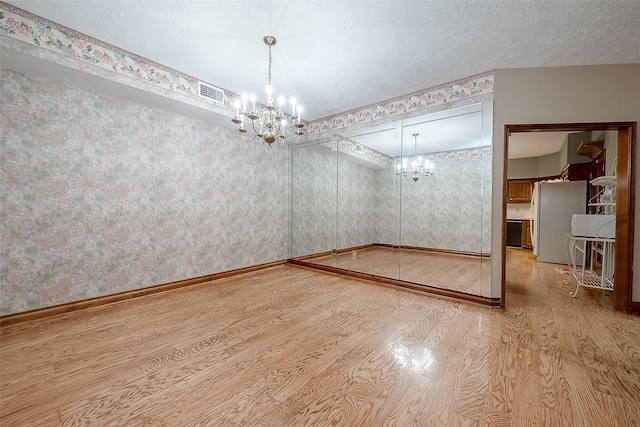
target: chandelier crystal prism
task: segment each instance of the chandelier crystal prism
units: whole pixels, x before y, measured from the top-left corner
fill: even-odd
[[[256,98],[254,94],[249,95],[245,93],[241,95],[242,103],[239,99],[235,99],[235,116],[231,121],[236,124],[237,130],[245,141],[249,142],[257,139],[261,142],[270,145],[276,142],[283,147],[285,143],[295,143],[303,133],[303,129],[306,125],[301,121],[302,106],[298,104],[296,98],[292,97],[290,101],[291,107],[291,115],[286,114],[284,110],[285,99],[282,95],[278,99],[278,107],[274,106],[273,97],[273,90],[271,82],[272,47],[278,42],[275,37],[267,35],[263,37],[263,41],[268,47],[269,52],[268,85],[266,89],[267,97],[267,105],[256,104]]]
[[[396,175],[401,176],[408,181],[412,181],[416,182],[421,179],[425,179],[428,177],[433,175],[434,165],[425,157],[423,160],[422,156],[417,156],[417,137],[420,133],[413,133],[414,139],[414,155],[411,157],[401,157],[396,160]]]

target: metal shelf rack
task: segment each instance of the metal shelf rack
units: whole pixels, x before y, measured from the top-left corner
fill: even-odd
[[[606,238],[575,236],[570,233],[565,233],[565,248],[567,252],[567,257],[570,261],[570,276],[565,283],[569,282],[571,277],[575,278],[577,283],[575,291],[569,293],[571,297],[575,297],[580,287],[586,287],[602,289],[612,291],[614,286],[614,247],[615,239],[611,238]],[[599,255],[602,257],[602,263],[599,273],[594,265],[595,258]]]

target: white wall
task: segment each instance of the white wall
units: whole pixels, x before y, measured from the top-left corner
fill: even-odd
[[[505,142],[504,137],[504,125],[510,124],[559,123],[623,121],[640,121],[640,64],[589,66],[495,70],[494,105],[493,210],[496,214],[492,220],[492,296],[500,296],[501,269],[502,219],[501,215],[503,163]],[[633,279],[634,301],[640,301],[640,208],[635,212],[635,247],[634,264],[636,273]],[[636,199],[640,201],[640,185],[636,185]]]

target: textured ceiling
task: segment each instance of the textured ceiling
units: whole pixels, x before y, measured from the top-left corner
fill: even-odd
[[[10,1],[8,3],[65,26],[233,92],[254,91],[262,102],[267,78],[267,49],[261,38],[268,33],[279,38],[273,52],[273,85],[277,94],[296,95],[305,108],[305,119],[314,120],[493,69],[507,68],[640,62],[640,1],[542,1],[521,2],[413,1],[137,1]]]

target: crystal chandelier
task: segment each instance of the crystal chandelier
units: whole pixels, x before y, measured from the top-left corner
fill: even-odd
[[[302,107],[297,102],[295,98],[291,98],[291,115],[284,114],[283,108],[285,101],[283,96],[278,97],[278,107],[273,106],[273,90],[271,84],[271,67],[272,57],[271,48],[278,42],[274,36],[263,36],[263,42],[268,46],[269,54],[268,85],[266,89],[267,97],[267,105],[256,104],[256,98],[254,94],[241,94],[242,103],[236,98],[235,103],[235,116],[231,121],[236,124],[237,130],[245,141],[249,142],[256,139],[271,146],[275,141],[282,146],[286,143],[295,143],[303,132],[304,124],[301,120]],[[249,129],[244,125],[247,120]]]
[[[413,134],[415,140],[414,147],[414,155],[411,157],[403,157],[397,159],[396,171],[396,175],[400,175],[408,181],[412,180],[416,182],[420,179],[425,179],[433,174],[434,165],[426,158],[423,160],[422,156],[417,156],[417,140],[418,132]]]

